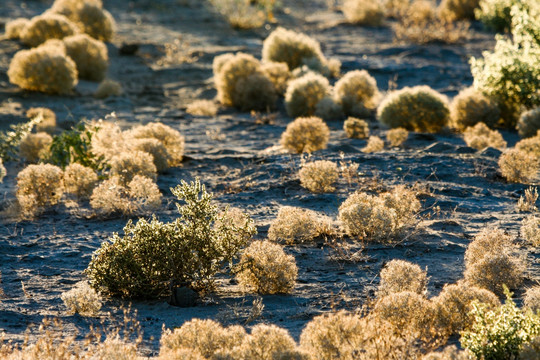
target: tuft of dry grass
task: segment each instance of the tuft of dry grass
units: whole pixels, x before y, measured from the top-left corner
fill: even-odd
[[[378,89],[376,81],[366,70],[355,70],[349,72],[336,82],[334,90],[334,97],[336,102],[342,106],[344,114],[348,116],[362,117],[369,116],[377,106],[381,96]]]
[[[533,215],[530,215],[523,220],[520,230],[522,237],[529,243],[536,247],[540,245],[540,219]]]
[[[145,152],[139,151],[134,151],[130,152],[124,152],[112,157],[109,163],[111,168],[110,173],[111,176],[120,178],[123,184],[127,184],[131,182],[135,176],[139,175],[145,177],[156,180],[157,176],[157,170],[151,155]]]
[[[26,115],[28,119],[32,120],[38,117],[42,117],[38,124],[34,125],[37,132],[45,132],[51,134],[55,133],[56,127],[56,115],[51,109],[42,107],[35,107],[27,110]]]
[[[317,160],[319,161],[310,162],[303,165],[299,172],[300,181],[302,186],[312,192],[321,193],[331,192],[335,191],[335,183],[337,182],[339,175],[337,166],[334,162],[326,160]]]
[[[379,152],[384,150],[384,142],[380,137],[376,136],[371,136],[368,138],[368,142],[366,146],[362,150],[362,152],[366,153],[370,153]]]
[[[527,183],[536,177],[538,172],[539,166],[538,159],[530,153],[517,149],[509,149],[500,156],[498,163],[501,173],[509,182],[522,183]]]
[[[315,212],[311,210],[288,206],[284,206],[279,209],[277,217],[272,222],[268,231],[268,240],[276,242],[283,242],[289,245],[298,243],[311,242],[317,237],[322,234],[327,234],[332,231],[331,224]]]
[[[334,121],[342,118],[343,116],[342,108],[340,104],[336,103],[334,99],[330,96],[326,96],[320,100],[315,107],[315,113],[314,111],[315,116],[319,117],[326,121]]]
[[[467,127],[463,133],[463,138],[467,145],[478,150],[483,150],[484,148],[491,147],[499,149],[505,149],[507,145],[500,132],[496,130],[491,130],[487,125],[482,122],[480,122],[472,127]]]
[[[267,62],[262,64],[262,70],[264,73],[271,81],[274,85],[276,91],[279,95],[283,95],[287,89],[288,82],[291,78],[291,74],[288,67],[286,63],[282,62]]]
[[[234,29],[251,29],[260,28],[265,22],[266,17],[265,13],[252,4],[251,0],[211,0],[210,2],[214,7],[227,21]]]
[[[192,115],[199,116],[207,116],[212,117],[216,116],[218,110],[218,106],[214,101],[210,100],[197,100],[187,105],[186,112]]]
[[[176,167],[181,165],[184,153],[185,144],[185,140],[181,133],[169,126],[159,123],[148,123],[148,124],[134,128],[129,131],[128,136],[137,139],[156,139],[163,143],[163,144],[167,150],[168,156],[168,163],[170,167]]]
[[[20,35],[25,26],[29,23],[29,19],[23,18],[16,18],[18,19],[11,20],[6,23],[5,28],[5,36],[9,39],[15,40],[20,38]]]
[[[166,170],[169,166],[169,155],[165,146],[162,142],[154,138],[145,138],[141,139],[128,139],[130,150],[135,151],[135,152],[140,151],[151,155],[155,166],[157,171],[160,172]]]
[[[402,128],[394,128],[396,129],[391,129],[387,132],[386,136],[387,140],[390,144],[391,147],[398,147],[402,145],[407,139],[409,135],[409,133],[406,129]]]
[[[535,211],[537,210],[536,203],[538,196],[537,188],[532,186],[525,190],[525,192],[524,196],[520,196],[520,198],[518,201],[517,206],[517,210],[520,212],[524,212]]]
[[[97,316],[102,306],[102,300],[98,293],[92,288],[89,285],[86,281],[78,282],[71,290],[62,293],[61,298],[68,310],[69,315],[78,314],[82,316],[88,316],[90,317]]]
[[[318,105],[322,100],[328,96],[330,89],[329,81],[323,76],[309,71],[308,73],[300,77],[289,82],[285,95],[285,105],[288,116],[293,117],[310,116],[314,115]]]
[[[281,134],[280,144],[286,149],[292,152],[299,153],[307,152],[309,153],[326,148],[329,139],[330,131],[328,127],[324,121],[317,117],[301,117],[288,124],[286,130]]]
[[[428,280],[426,271],[421,269],[418,265],[402,260],[392,260],[381,270],[380,277],[381,278],[377,292],[377,297],[380,299],[391,294],[398,293],[404,291],[410,291],[425,296],[427,289],[427,284]]]
[[[77,26],[64,16],[56,14],[48,13],[32,18],[20,32],[20,40],[26,45],[32,47],[36,47],[44,43],[50,39],[61,39],[78,33],[78,29]]]

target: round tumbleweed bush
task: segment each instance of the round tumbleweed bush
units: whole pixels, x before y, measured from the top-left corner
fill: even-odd
[[[33,47],[38,46],[50,39],[62,39],[68,36],[75,35],[78,31],[77,26],[65,17],[61,15],[53,14],[45,14],[32,18],[29,22],[21,31],[20,34],[21,41],[26,45]]]
[[[9,39],[19,39],[21,33],[24,28],[29,22],[29,20],[25,18],[18,18],[7,22],[5,26],[5,36]]]
[[[178,131],[169,126],[159,123],[148,123],[148,124],[134,128],[127,134],[135,139],[157,139],[165,146],[168,156],[168,165],[171,167],[175,167],[181,165],[184,153],[185,141],[184,136]]]
[[[30,165],[20,172],[17,176],[17,185],[16,196],[23,214],[28,215],[32,215],[36,213],[44,207],[57,204],[63,195],[63,172],[59,167],[49,164],[40,164],[36,165]]]
[[[299,172],[300,181],[302,186],[303,187],[313,192],[318,193],[331,192],[335,191],[334,185],[338,179],[338,170],[337,166],[334,162],[326,160],[319,160],[317,161],[311,162],[304,165]]]
[[[282,134],[280,142],[283,147],[289,151],[298,153],[307,152],[311,152],[326,148],[329,139],[330,131],[328,127],[324,121],[317,117],[301,117],[290,123]]]
[[[353,117],[349,117],[344,123],[343,128],[348,138],[364,139],[368,138],[370,133],[368,123],[364,120],[358,119]]]
[[[380,1],[364,0],[346,0],[343,5],[342,10],[348,22],[355,24],[371,26],[378,26],[382,24],[385,15],[383,6]]]
[[[356,70],[347,73],[336,83],[334,91],[334,97],[336,102],[342,105],[344,114],[348,116],[356,116],[360,117],[367,116],[376,108],[380,97],[376,81],[366,70]]]
[[[98,181],[98,177],[96,173],[93,169],[77,163],[72,163],[65,168],[64,173],[64,184],[66,193],[74,194],[80,199],[89,198]]]
[[[524,273],[526,269],[524,262],[520,258],[504,252],[497,254],[488,254],[483,257],[471,265],[466,267],[464,274],[464,278],[470,285],[489,290],[501,297],[504,294],[503,285],[506,285],[510,289],[518,289],[524,278]]]
[[[19,154],[29,162],[32,163],[37,163],[40,159],[44,159],[48,155],[50,147],[54,139],[48,134],[44,132],[40,132],[35,134],[31,133],[22,139],[19,145]]]
[[[254,241],[245,250],[240,259],[239,270],[236,276],[240,286],[247,291],[253,291],[262,294],[276,294],[280,293],[284,294],[292,292],[294,288],[298,271],[294,257],[285,253],[280,245],[267,241]]]
[[[300,243],[313,241],[319,234],[319,227],[318,214],[311,210],[288,206],[284,206],[279,209],[277,217],[271,224],[268,231],[268,240],[276,242],[284,242],[288,244]]]
[[[100,81],[105,78],[108,67],[108,55],[107,48],[104,43],[85,34],[79,34],[77,35],[67,37],[63,40],[66,47],[66,53],[76,64],[79,78],[95,81]]]
[[[517,130],[520,136],[524,138],[531,137],[535,136],[540,128],[540,107],[522,113],[518,121],[517,126]]]
[[[500,117],[500,111],[497,103],[480,92],[471,87],[460,91],[458,95],[454,97],[450,105],[450,110],[451,126],[459,130],[463,130],[468,127],[472,127],[481,122],[491,128],[496,125]]]
[[[427,291],[427,284],[428,280],[426,271],[421,269],[419,265],[402,260],[391,260],[381,271],[380,276],[381,280],[377,292],[377,297],[382,298],[388,295],[405,291],[410,291],[424,296]]]
[[[530,181],[536,177],[539,169],[538,159],[531,153],[516,149],[510,149],[503,153],[500,157],[498,162],[501,173],[509,182],[526,183]]]
[[[402,127],[410,131],[427,132],[435,133],[439,131],[448,124],[450,112],[448,106],[448,98],[427,86],[417,86],[412,88],[406,87],[400,90],[390,93],[381,103],[378,108],[377,118],[380,122],[392,128]]]
[[[292,117],[307,116],[313,116],[317,108],[317,104],[327,96],[329,92],[329,81],[324,76],[310,72],[299,78],[291,81],[290,80],[285,96],[285,104],[288,115]]]

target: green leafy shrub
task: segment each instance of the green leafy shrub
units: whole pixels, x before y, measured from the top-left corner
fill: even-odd
[[[81,122],[73,127],[71,130],[67,130],[58,135],[54,136],[50,149],[47,161],[63,168],[72,163],[78,163],[84,166],[97,170],[101,169],[103,166],[101,157],[99,157],[91,151],[91,147],[92,137],[95,132],[92,125]]]
[[[365,70],[357,70],[346,73],[341,79],[336,82],[334,90],[334,95],[335,101],[341,105],[346,116],[352,116],[361,117],[368,116],[377,106],[380,96],[377,86],[376,80]]]
[[[427,86],[418,86],[411,88],[407,87],[391,93],[379,104],[377,116],[380,122],[392,128],[402,127],[409,131],[428,132],[434,133],[439,131],[448,124],[450,111],[449,111],[447,98],[434,90]]]
[[[292,117],[309,116],[313,116],[320,101],[327,97],[330,90],[329,82],[324,76],[311,72],[309,72],[301,77],[290,81],[285,94],[285,104],[288,115]]]
[[[450,115],[452,127],[462,131],[468,127],[472,127],[481,122],[492,128],[497,124],[500,118],[500,111],[496,102],[484,95],[480,92],[471,87],[469,87],[460,91],[458,95],[454,97],[450,105]]]
[[[77,34],[79,35],[70,36],[63,39],[66,49],[67,55],[76,63],[78,74],[80,79],[85,79],[95,81],[100,81],[105,78],[108,67],[108,53],[107,48],[104,43],[85,34]]]
[[[212,195],[206,192],[205,186],[197,180],[189,184],[184,181],[171,191],[184,204],[177,204],[180,217],[169,223],[163,223],[154,217],[149,221],[140,218],[135,225],[130,220],[124,229],[124,237],[115,234],[96,251],[86,271],[93,287],[102,290],[109,295],[130,298],[154,298],[168,295],[171,286],[187,286],[197,291],[206,291],[212,289],[215,274],[220,271],[225,263],[231,261],[255,232],[252,222],[247,215],[243,215],[242,224],[238,225],[226,214],[219,216],[217,207],[212,204]]]
[[[35,47],[40,45],[50,39],[62,39],[68,36],[75,35],[78,31],[77,26],[65,17],[57,14],[46,14],[38,16],[31,19],[25,27],[21,31],[20,36],[22,43],[31,47]]]
[[[522,113],[519,119],[516,127],[518,132],[520,136],[526,138],[535,136],[540,128],[540,107]]]
[[[309,153],[326,148],[329,139],[330,131],[328,127],[321,118],[314,117],[301,117],[288,124],[286,129],[282,134],[280,141],[281,145],[286,149],[292,152],[300,153],[305,152]]]

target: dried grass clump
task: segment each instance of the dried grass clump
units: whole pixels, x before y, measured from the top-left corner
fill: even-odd
[[[115,123],[107,121],[100,120],[87,125],[86,129],[91,132],[90,152],[98,157],[102,157],[107,162],[118,154],[123,152],[127,149],[126,137],[119,126]]]
[[[367,153],[381,152],[384,148],[384,142],[380,137],[376,136],[371,136],[368,138],[368,142],[366,146],[362,150],[362,152]]]
[[[437,325],[440,330],[449,336],[460,333],[461,331],[469,329],[475,319],[470,314],[474,300],[487,305],[490,309],[494,309],[500,305],[500,301],[496,295],[488,290],[473,286],[471,286],[464,282],[459,282],[455,284],[445,285],[440,294],[432,300],[436,308]]]
[[[122,85],[118,82],[111,79],[105,78],[99,85],[94,94],[94,97],[98,99],[103,99],[107,98],[111,96],[120,96],[123,94],[123,90]]]
[[[519,212],[528,212],[537,210],[536,203],[538,196],[537,187],[530,186],[527,190],[526,188],[524,195],[520,196],[516,207]]]
[[[7,73],[9,77],[9,81],[25,90],[38,91],[53,94],[65,94],[70,92],[77,83],[77,72],[76,65],[72,59],[66,56],[65,49],[55,45],[44,44],[44,45],[28,50],[22,50],[16,53],[12,59]]]
[[[368,0],[346,0],[342,6],[342,10],[348,22],[355,24],[371,26],[380,26],[382,23],[385,15],[383,6],[380,2]]]
[[[439,16],[445,20],[449,22],[460,20],[475,20],[475,11],[479,6],[480,0],[442,0],[438,8]]]
[[[466,267],[476,262],[487,254],[497,254],[514,248],[513,238],[503,230],[498,228],[485,228],[475,235],[474,240],[469,244],[465,253],[465,263]]]
[[[271,224],[268,231],[268,240],[276,242],[283,242],[290,244],[309,242],[313,241],[319,234],[319,225],[318,214],[311,210],[288,206],[284,206],[279,209],[277,217]]]
[[[467,145],[478,150],[481,150],[485,148],[490,147],[501,149],[505,149],[507,145],[500,132],[496,130],[491,130],[487,125],[482,122],[480,122],[475,125],[471,127],[467,127],[463,133],[463,138]]]
[[[410,131],[427,132],[435,133],[439,131],[448,124],[450,111],[449,111],[447,98],[441,94],[427,86],[416,86],[412,88],[407,87],[391,93],[383,99],[378,108],[377,117],[380,122],[392,128],[402,127]]]
[[[500,296],[503,294],[503,284],[512,289],[517,289],[521,285],[524,276],[525,266],[522,260],[505,252],[498,254],[488,254],[466,268],[464,275],[465,279],[469,284],[482,288],[487,289]]]
[[[458,95],[454,97],[450,105],[450,117],[452,127],[462,131],[468,127],[472,127],[481,122],[491,128],[497,124],[500,118],[500,111],[497,103],[480,92],[471,87],[469,87],[460,91]]]
[[[402,260],[392,260],[381,270],[380,277],[381,278],[377,292],[377,297],[382,298],[388,295],[405,291],[410,291],[425,296],[427,289],[427,284],[428,280],[426,271],[421,269],[418,265]]]
[[[534,137],[526,138],[521,140],[515,145],[515,149],[518,150],[528,153],[534,156],[539,159],[540,159],[540,130]]]
[[[292,117],[309,116],[314,115],[318,103],[328,95],[330,87],[329,82],[324,76],[311,72],[309,72],[301,77],[290,81],[285,94],[285,104],[288,115]]]
[[[301,359],[305,359],[299,352],[295,352],[296,344],[292,337],[289,334],[287,330],[278,327],[274,325],[259,324],[254,326],[249,336],[245,337],[242,345],[235,351],[238,356],[232,358],[245,359],[276,360],[277,359],[296,359],[299,355]],[[293,356],[290,358],[286,357],[287,353]]]
[[[77,35],[67,37],[63,40],[66,47],[66,53],[76,64],[79,78],[95,81],[100,81],[105,78],[108,67],[108,53],[107,48],[104,43],[85,34],[79,34]]]
[[[62,293],[61,298],[68,309],[69,315],[78,314],[82,316],[97,316],[102,306],[101,296],[92,288],[89,285],[86,281],[78,282],[71,290]]]
[[[7,22],[5,26],[5,36],[9,39],[19,39],[22,31],[26,26],[29,22],[29,20],[25,18],[18,18]]]
[[[335,84],[334,95],[336,102],[342,105],[343,111],[347,116],[353,116],[362,117],[370,115],[371,111],[376,108],[380,97],[376,81],[366,70],[355,70],[347,73]]]
[[[337,120],[342,118],[343,114],[341,105],[335,102],[335,100],[330,96],[326,96],[319,101],[315,107],[314,115],[323,119],[327,121]]]
[[[45,207],[54,205],[58,203],[62,196],[64,191],[63,184],[63,172],[59,167],[49,164],[40,164],[36,165],[30,165],[20,172],[17,176],[17,185],[16,196],[22,212],[24,215],[33,216]]]
[[[152,155],[141,151],[132,151],[130,152],[124,152],[117,155],[112,158],[109,163],[111,168],[110,171],[111,176],[116,176],[120,178],[124,184],[129,184],[135,176],[140,175],[151,179],[156,180],[157,176],[157,170],[154,164]]]
[[[277,99],[276,91],[273,83],[263,72],[260,62],[251,55],[243,53],[239,53],[232,56],[220,56],[215,59],[213,67],[218,72],[214,72],[215,83],[218,94],[218,99],[223,105],[237,107],[243,111],[250,110],[259,110],[263,111],[274,107]]]
[[[51,134],[55,133],[56,127],[56,114],[51,109],[42,107],[34,107],[36,108],[31,108],[27,110],[26,115],[28,119],[32,120],[38,117],[42,117],[38,124],[34,125],[37,132],[45,132]]]
[[[151,155],[155,166],[157,171],[160,172],[166,170],[169,166],[169,155],[165,146],[162,142],[154,138],[150,138],[146,139],[132,139],[129,142],[130,149],[134,151],[140,151]]]
[[[269,241],[254,241],[244,251],[240,260],[239,270],[236,275],[239,284],[244,290],[256,292],[262,294],[284,294],[291,293],[294,288],[298,272],[294,257],[285,253],[280,245],[275,244]]]
[[[536,285],[536,286],[529,288],[526,292],[524,296],[523,303],[525,308],[532,310],[535,313],[539,313],[540,309],[540,286]]]
[[[540,219],[533,215],[531,215],[523,219],[520,232],[523,237],[526,241],[534,246],[540,246]]]
[[[148,123],[148,124],[134,128],[129,133],[130,136],[136,139],[144,139],[153,138],[161,141],[167,150],[169,158],[168,162],[170,167],[180,166],[183,158],[185,142],[184,137],[176,130],[169,126],[159,123]]]
[[[74,21],[78,24],[82,31],[97,40],[108,42],[112,41],[115,30],[115,24],[114,19],[108,11],[98,6],[88,3],[86,3],[77,13]]]
[[[19,145],[19,153],[21,157],[25,158],[28,162],[33,163],[37,163],[40,159],[44,159],[48,155],[53,139],[50,135],[44,132],[40,132],[35,134],[29,134],[23,139]]]
[[[210,0],[210,2],[219,13],[225,17],[225,18],[231,26],[236,29],[254,29],[263,26],[265,22],[265,13],[258,8],[255,3],[249,0]]]
[[[309,153],[315,151],[326,148],[329,139],[330,131],[328,127],[324,121],[317,117],[301,117],[288,124],[286,129],[282,134],[280,142],[283,147],[289,151],[298,153],[307,152]]]
[[[299,172],[301,186],[312,192],[319,193],[331,192],[335,191],[334,185],[338,179],[338,167],[334,162],[326,160],[320,160],[311,162],[304,165]]]
[[[65,16],[69,18],[74,18],[77,12],[79,12],[85,4],[90,4],[101,8],[103,5],[101,0],[55,0],[51,8],[52,13],[57,13]]]
[[[186,112],[192,115],[199,116],[207,116],[212,117],[217,115],[218,109],[218,105],[214,101],[210,100],[196,100],[187,106]]]
[[[422,356],[422,360],[471,360],[471,354],[464,350],[459,350],[455,345],[451,345],[446,347],[441,351],[435,352],[431,352],[423,357]]]
[[[368,123],[364,120],[358,119],[353,117],[349,117],[344,123],[343,128],[348,138],[364,139],[369,137],[370,132]]]
[[[383,0],[383,5],[385,10],[386,16],[391,18],[398,19],[402,17],[410,6],[411,0]]]
[[[31,19],[25,27],[21,30],[20,37],[21,41],[26,45],[32,47],[36,47],[44,43],[50,39],[61,39],[78,33],[77,26],[64,16],[55,14],[45,14],[43,15],[37,16]]]
[[[291,78],[291,74],[288,67],[286,63],[278,62],[268,62],[262,64],[262,69],[263,73],[267,76],[274,85],[276,91],[279,95],[283,95],[287,88],[288,82]]]
[[[398,147],[400,146],[407,140],[409,133],[406,129],[402,128],[395,128],[389,130],[386,135],[387,140],[390,144],[391,147]]]
[[[500,156],[498,163],[501,173],[509,182],[526,183],[535,178],[538,172],[539,166],[538,160],[536,156],[528,152],[517,149],[509,149]]]
[[[540,107],[522,113],[517,123],[517,130],[520,136],[524,138],[532,137],[536,135],[540,129]]]
[[[96,173],[93,169],[77,163],[72,163],[65,168],[64,173],[64,184],[66,193],[73,194],[79,199],[85,199],[89,198],[98,181],[98,177]]]

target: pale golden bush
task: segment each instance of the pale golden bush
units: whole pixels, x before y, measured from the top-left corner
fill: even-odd
[[[500,132],[496,130],[491,130],[487,125],[482,122],[480,122],[475,125],[471,127],[467,127],[463,133],[463,138],[467,145],[478,150],[483,150],[484,148],[491,147],[501,149],[505,149],[507,145]]]
[[[394,128],[396,129],[391,129],[387,132],[386,136],[387,140],[390,144],[391,147],[398,147],[400,146],[407,140],[409,133],[406,129],[402,128]]]
[[[475,11],[479,6],[480,0],[442,0],[438,8],[439,16],[447,21],[451,22],[458,20],[475,20]]]
[[[94,39],[86,34],[77,34],[79,35],[70,36],[63,39],[66,49],[67,55],[76,63],[78,74],[80,79],[85,79],[95,81],[100,81],[104,79],[106,75],[108,67],[108,53],[107,48],[103,42]]]
[[[329,81],[324,76],[311,72],[309,72],[301,77],[290,81],[285,94],[285,104],[288,115],[292,117],[307,116],[314,115],[317,104],[329,94],[330,88]]]
[[[526,138],[521,140],[515,145],[515,149],[518,150],[525,152],[533,156],[538,159],[540,159],[540,130],[534,137]]]
[[[526,138],[535,136],[540,129],[540,106],[531,110],[522,113],[519,119],[516,127],[518,132],[520,136]]]
[[[342,108],[340,104],[336,103],[334,99],[330,96],[326,96],[320,100],[315,107],[314,115],[321,118],[326,121],[331,121],[341,119],[343,116]]]
[[[249,336],[245,337],[243,342],[237,351],[239,359],[275,360],[283,357],[284,353],[290,353],[295,350],[296,344],[292,337],[289,334],[287,330],[280,328],[275,325],[257,324],[259,325],[254,326]]]
[[[265,22],[265,13],[258,8],[255,3],[248,0],[210,0],[210,2],[219,13],[225,17],[225,18],[232,27],[236,29],[252,29],[261,27]]]
[[[34,108],[30,108],[26,113],[27,118],[31,120],[39,116],[41,117],[41,121],[35,125],[36,132],[45,132],[51,134],[55,132],[56,126],[56,115],[51,109],[42,107],[36,107]]]
[[[309,153],[315,151],[326,148],[329,139],[330,131],[328,127],[321,118],[314,117],[301,117],[288,124],[286,129],[281,136],[280,142],[283,147],[289,151],[298,153],[307,152]]]
[[[168,162],[170,167],[180,166],[183,158],[185,142],[184,137],[176,130],[169,126],[159,123],[148,123],[148,124],[134,128],[129,133],[130,136],[136,139],[142,139],[153,138],[161,141],[167,150],[169,158]]]
[[[24,28],[29,22],[29,20],[25,18],[18,18],[7,22],[5,26],[5,36],[9,39],[19,39],[21,33]]]
[[[530,288],[525,292],[523,300],[523,304],[525,308],[529,309],[535,313],[539,313],[540,309],[540,286],[537,285]]]
[[[406,11],[409,7],[411,2],[411,0],[383,0],[383,5],[385,10],[386,16],[393,18],[398,19],[404,15]]]
[[[214,57],[212,67],[214,77],[221,72],[222,69],[225,64],[236,57],[236,55],[232,53],[225,53]]]
[[[17,174],[17,182],[16,197],[21,208],[22,215],[34,215],[47,206],[57,205],[62,196],[64,191],[63,186],[63,172],[59,167],[49,164],[40,164],[36,165],[30,165]]]
[[[503,230],[499,228],[492,228],[486,227],[477,234],[475,236],[473,241],[468,246],[465,253],[465,266],[467,267],[480,260],[484,256],[488,254],[498,254],[515,248],[512,237]]]
[[[139,151],[147,153],[151,155],[155,166],[157,171],[160,172],[166,170],[169,166],[169,155],[165,146],[162,142],[157,139],[153,138],[148,138],[146,139],[133,139],[129,142],[128,140],[130,149],[134,151]]]
[[[116,176],[120,178],[124,184],[128,184],[137,174],[151,179],[156,180],[157,176],[157,170],[154,164],[152,155],[141,151],[131,151],[129,152],[124,152],[112,157],[109,163],[111,176]]]
[[[269,241],[253,241],[241,256],[239,269],[236,275],[240,287],[247,291],[251,291],[263,294],[291,293],[294,288],[298,272],[294,257],[285,253],[280,245],[275,244]]]
[[[48,155],[53,139],[50,135],[44,132],[34,133],[36,134],[31,133],[24,137],[19,145],[19,153],[21,157],[25,158],[28,162],[33,163],[37,163],[40,159],[44,159]]]
[[[521,234],[526,241],[534,246],[540,246],[540,219],[533,215],[531,215],[527,217],[522,221],[521,230]]]
[[[382,298],[388,295],[405,291],[413,292],[425,296],[427,289],[427,284],[428,280],[426,271],[421,269],[418,265],[402,260],[392,260],[385,265],[380,274],[380,281],[377,292],[377,297]]]
[[[524,212],[535,211],[537,210],[536,203],[538,196],[537,188],[532,186],[525,190],[524,195],[520,196],[516,207],[519,212]]]
[[[537,175],[539,167],[538,158],[530,153],[517,149],[509,149],[500,156],[498,163],[501,173],[509,182],[526,183],[534,179]]]
[[[94,94],[94,98],[95,97],[99,99],[103,99],[107,98],[111,96],[120,96],[123,94],[123,90],[122,85],[118,82],[111,79],[105,78],[99,85]]]
[[[423,357],[422,356],[422,360],[471,360],[471,356],[468,352],[463,350],[459,350],[455,345],[451,345],[446,347],[441,351],[435,352],[431,352]]]
[[[512,289],[517,289],[521,284],[523,280],[525,269],[525,265],[522,260],[517,257],[511,255],[507,252],[496,254],[491,253],[482,257],[482,258],[466,268],[464,275],[465,280],[471,285],[482,288],[487,289],[500,296],[503,296],[503,284]]]
[[[161,355],[156,359],[160,360],[208,360],[204,357],[199,352],[193,349],[181,348],[183,349],[176,349],[165,353]],[[218,360],[213,357],[212,360]]]
[[[89,349],[81,358],[96,360],[143,360],[146,359],[137,355],[137,344],[128,342],[128,341],[119,337],[118,334],[109,334],[104,341],[99,341],[96,345],[92,344]]]
[[[35,47],[42,44],[50,39],[62,39],[68,36],[75,35],[78,31],[77,26],[64,16],[55,14],[46,14],[38,16],[31,19],[25,27],[20,31],[20,38],[23,43],[31,47]]]
[[[115,30],[115,24],[114,19],[108,11],[90,3],[85,3],[81,9],[76,13],[73,21],[78,24],[82,31],[97,40],[108,42],[112,41]]]
[[[98,157],[102,157],[107,162],[111,160],[116,155],[125,151],[128,147],[126,141],[126,137],[119,126],[115,123],[107,121],[100,120],[96,122],[93,122],[86,126],[86,129],[90,131],[92,135],[91,137],[90,148],[91,152]]]
[[[379,152],[383,150],[384,148],[384,142],[380,137],[376,136],[370,136],[368,139],[367,145],[362,150],[362,152],[367,153]]]
[[[313,241],[319,234],[319,225],[318,214],[311,210],[288,206],[284,206],[279,209],[277,217],[271,224],[268,231],[268,240],[276,242],[283,242],[290,244],[300,243]]]
[[[286,63],[280,62],[268,62],[262,64],[262,68],[263,73],[267,76],[274,85],[276,91],[279,95],[283,95],[287,88],[288,82],[291,78],[291,74],[288,67]]]
[[[51,8],[51,12],[61,14],[69,18],[74,18],[76,15],[82,8],[86,4],[90,4],[102,8],[102,0],[55,0]]]
[[[25,90],[38,91],[53,94],[66,94],[70,92],[77,83],[77,72],[76,65],[72,59],[66,56],[65,49],[55,46],[46,44],[29,50],[22,50],[16,53],[12,59],[7,73],[9,77],[9,81]]]
[[[376,81],[366,70],[355,70],[349,72],[336,82],[334,92],[334,97],[336,102],[342,105],[343,111],[347,116],[355,116],[362,117],[367,116],[377,107],[380,97]]]
[[[349,117],[344,123],[343,129],[348,137],[351,138],[364,139],[369,137],[370,132],[368,123],[364,120],[358,119],[353,117]]]
[[[61,298],[67,308],[70,315],[79,314],[82,316],[97,316],[102,306],[101,296],[92,288],[89,285],[86,281],[78,282],[71,290],[62,293]]]
[[[310,162],[302,166],[299,172],[299,175],[301,186],[312,192],[318,193],[331,192],[336,191],[334,186],[338,179],[338,167],[334,162],[326,160],[317,160],[319,161]]]
[[[371,26],[380,26],[382,23],[385,15],[383,6],[379,1],[363,0],[346,0],[342,6],[342,10],[348,22],[355,24]]]
[[[80,199],[87,199],[91,194],[98,181],[98,177],[96,173],[93,169],[77,163],[72,163],[65,168],[64,173],[64,179],[65,192],[76,195]]]
[[[472,87],[470,87],[460,91],[458,95],[454,97],[450,105],[450,117],[452,127],[462,131],[469,127],[475,126],[479,123],[483,123],[491,128],[497,124],[500,118],[500,111],[497,103]]]
[[[218,106],[214,101],[210,100],[196,100],[186,107],[186,112],[192,115],[199,116],[208,116],[212,117],[217,115],[218,110]]]

